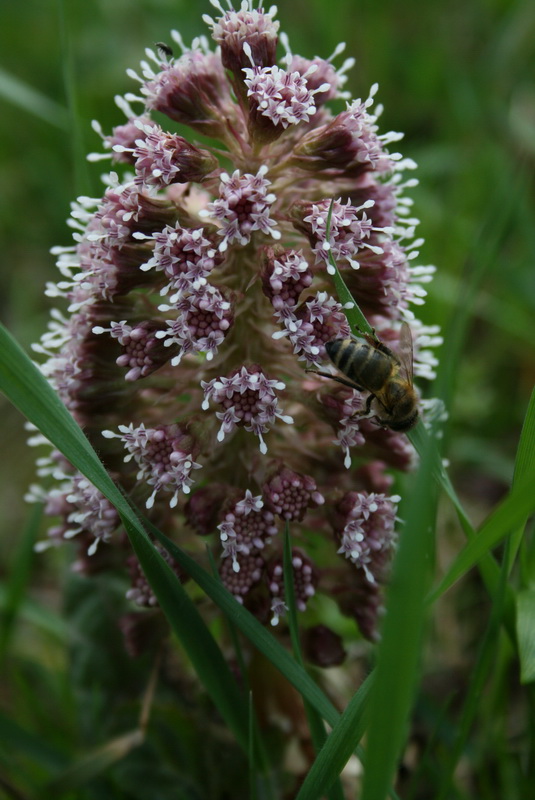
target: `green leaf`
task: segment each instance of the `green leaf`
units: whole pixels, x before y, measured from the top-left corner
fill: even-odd
[[[406,733],[406,728],[419,668],[420,653],[426,607],[424,600],[429,581],[436,501],[436,493],[431,473],[432,453],[430,445],[423,450],[419,468],[411,486],[408,499],[400,511],[405,523],[399,542],[386,597],[386,614],[382,629],[382,638],[378,648],[377,664],[369,711],[369,724],[362,800],[385,800]]]
[[[414,447],[421,456],[425,449],[428,451],[429,463],[432,474],[435,480],[442,488],[450,499],[456,510],[461,524],[466,535],[469,539],[475,532],[467,516],[444,467],[435,439],[431,436],[426,428],[420,420],[418,425],[411,431],[407,435]]]
[[[33,507],[28,521],[22,533],[16,553],[9,570],[2,607],[2,626],[0,630],[0,660],[1,662],[7,650],[12,633],[16,625],[17,619],[22,609],[27,588],[31,574],[31,566],[35,557],[34,544],[42,515],[42,506],[38,504]]]
[[[513,486],[522,481],[531,479],[535,482],[535,388],[532,393],[523,425],[517,450],[513,479]],[[518,551],[522,542],[526,519],[519,526],[517,530],[512,532],[508,564],[508,570],[511,571]],[[533,576],[527,576],[529,582]]]
[[[317,800],[325,795],[338,777],[349,759],[357,747],[364,733],[367,721],[365,712],[368,705],[369,695],[373,682],[373,672],[366,679],[354,695],[331,732],[325,744],[318,755],[307,775],[298,793],[296,800]]]
[[[169,621],[178,637],[187,644],[189,656],[206,688],[237,739],[247,750],[247,709],[232,674],[193,604],[174,574],[147,537],[147,530],[158,539],[184,569],[255,645],[309,701],[330,725],[334,725],[340,714],[310,677],[248,611],[216,580],[147,520],[134,511],[124,496],[108,475],[83,433],[39,371],[5,329],[0,325],[0,388],[32,423],[106,496],[119,512],[144,571]]]
[[[535,478],[535,388],[532,392],[522,429],[516,455],[513,482],[522,482],[524,479]]]
[[[533,490],[533,479],[527,479],[520,484],[516,484],[505,498],[492,512],[475,537],[471,539],[458,555],[444,577],[434,591],[430,594],[429,601],[433,602],[453,585],[463,575],[475,565],[508,534],[525,521],[527,517],[535,511],[535,494]]]
[[[304,667],[299,638],[298,618],[295,600],[295,591],[292,558],[292,547],[288,521],[286,522],[283,545],[283,568],[285,595],[285,600],[288,610],[288,620],[294,656],[298,664]],[[317,711],[304,699],[305,711],[315,751],[319,754],[327,738],[324,723]],[[330,783],[327,789],[329,793],[329,800],[343,800],[343,792],[341,784],[338,778],[338,772],[329,770]]]
[[[531,397],[521,434],[515,462],[515,468],[512,488],[507,496],[493,511],[487,520],[459,554],[438,586],[431,595],[429,600],[433,601],[481,559],[507,535],[512,534],[513,541],[508,559],[508,567],[510,571],[527,518],[535,511],[535,495],[533,491],[535,480],[535,390]]]
[[[518,593],[516,597],[516,613],[517,637],[521,668],[521,683],[526,684],[535,681],[535,588],[530,588]]]
[[[82,473],[108,498],[118,510],[144,572],[172,628],[184,646],[203,684],[239,743],[247,750],[247,709],[245,700],[216,642],[174,573],[152,544],[137,515],[121,492],[109,477],[87,439],[40,372],[4,328],[0,325],[0,388],[19,409],[66,457]]]
[[[144,520],[145,526],[192,578],[255,646],[262,653],[273,663],[286,678],[314,707],[332,727],[339,717],[339,713],[317,685],[301,666],[300,667],[279,643],[261,624],[251,613],[247,611],[221,583],[217,581],[193,559],[147,520]]]
[[[356,301],[351,294],[340,273],[332,254],[332,250],[329,250],[329,263],[331,267],[336,290],[340,301],[344,307],[347,320],[354,335],[361,337],[363,333],[373,334],[373,329],[366,319]],[[331,201],[327,217],[326,226],[326,242],[330,244],[331,221],[334,202],[334,197]]]

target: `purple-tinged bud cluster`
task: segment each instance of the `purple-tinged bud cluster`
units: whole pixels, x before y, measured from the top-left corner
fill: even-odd
[[[205,285],[186,294],[180,294],[172,305],[162,304],[158,309],[165,312],[172,311],[177,313],[176,319],[166,321],[168,327],[156,333],[156,337],[164,340],[165,346],[176,346],[180,348],[180,353],[171,359],[171,365],[178,365],[183,355],[193,352],[205,352],[207,360],[212,360],[233,322],[231,303],[226,301],[218,289],[210,285]]]
[[[360,631],[365,638],[372,642],[376,642],[380,640],[379,627],[380,620],[384,611],[383,598],[380,584],[369,582],[363,570],[355,570],[351,576],[351,580],[337,597],[338,606],[344,615],[355,619]]]
[[[206,176],[218,166],[218,162],[209,152],[193,146],[182,137],[166,133],[158,125],[136,122],[143,136],[135,141],[132,157],[135,161],[136,176],[135,184],[140,187],[151,187],[158,189],[174,183],[202,182]],[[127,149],[118,144],[113,147],[115,152],[122,153]]]
[[[235,562],[232,558],[224,557],[220,568],[220,574],[223,584],[235,597],[241,604],[254,587],[258,585],[264,573],[265,566],[265,562],[259,551],[255,548],[250,553],[240,552],[239,572],[234,569]],[[224,556],[231,555],[230,549],[225,549],[225,541],[223,547]]]
[[[117,339],[123,349],[123,353],[116,359],[117,365],[128,369],[124,380],[134,381],[148,376],[168,361],[172,354],[162,345],[157,334],[165,331],[165,325],[155,320],[151,320],[139,323],[132,327],[124,320],[120,322],[111,322],[109,330],[96,325],[93,329],[93,333],[98,334],[109,332],[112,338]]]
[[[337,520],[335,524],[335,531],[340,543],[339,552],[354,564],[357,568],[362,569],[369,583],[382,582],[386,579],[386,571],[396,539],[395,526],[397,504],[401,498],[397,495],[388,497],[382,494],[370,493],[348,492],[339,502],[336,507]]]
[[[262,271],[262,286],[264,293],[270,300],[275,310],[283,312],[287,308],[291,309],[297,305],[302,291],[310,286],[313,280],[313,275],[301,251],[286,251],[282,248],[266,248],[264,265]]]
[[[49,538],[35,546],[39,552],[51,546],[57,546],[64,540],[83,540],[88,555],[94,555],[100,542],[108,543],[120,524],[120,519],[116,510],[97,488],[79,473],[73,472],[68,463],[59,464],[53,452],[51,459],[40,459],[40,475],[51,474],[58,480],[58,486],[48,492],[36,485],[32,486],[25,499],[33,502],[45,502],[44,512],[47,517],[61,517],[61,523],[49,529]]]
[[[222,557],[231,559],[233,572],[241,572],[240,559],[242,555],[248,556],[263,550],[277,532],[273,513],[265,509],[264,504],[260,496],[254,497],[248,489],[245,497],[232,505],[230,509],[225,513],[223,520],[218,526],[222,548]]]
[[[414,374],[432,379],[437,362],[433,350],[441,342],[437,326],[420,323],[414,313],[423,303],[433,268],[418,263],[417,225],[407,193],[417,182],[404,174],[417,166],[390,149],[401,135],[380,131],[375,84],[365,100],[353,99],[346,87],[351,58],[338,65],[342,44],[326,59],[293,54],[274,14],[243,0],[237,10],[213,0],[218,15],[204,18],[216,44],[201,35],[188,46],[172,31],[173,48],[148,48],[139,73],[129,70],[139,89],[115,100],[125,119],[108,134],[93,122],[104,152],[91,154],[90,161],[109,160],[115,170],[104,176],[101,197],[81,197],[71,206],[72,245],[55,249],[60,279],[46,288],[67,310],[54,310],[47,330],[35,349],[42,359],[42,371],[96,448],[114,479],[134,501],[144,503],[148,518],[188,550],[200,552],[195,536],[210,537],[225,586],[264,622],[285,612],[280,531],[287,525],[302,549],[294,552],[295,593],[300,610],[317,590],[333,597],[370,639],[376,638],[382,586],[394,548],[397,497],[388,497],[392,469],[410,470],[416,459],[408,438],[377,423],[379,398],[325,378],[326,369],[336,375],[325,346],[352,333],[333,280],[333,258],[354,298],[382,341],[396,353],[403,322],[409,323],[414,341]],[[98,567],[107,551],[124,567],[126,539],[117,534],[119,519],[111,506],[54,451],[38,463],[38,474],[53,485],[31,491],[60,522],[48,531],[51,544],[75,537],[85,553],[76,566],[89,572],[88,560]],[[317,636],[315,662],[335,663],[341,649]],[[137,579],[133,600],[152,605],[152,592]],[[314,566],[307,551],[323,537],[321,570]],[[342,111],[330,109],[331,100],[346,101]],[[422,416],[433,402],[421,403]]]
[[[294,309],[288,306],[275,314],[282,327],[282,331],[273,334],[274,338],[288,337],[293,346],[293,351],[299,360],[304,360],[308,366],[324,361],[327,357],[324,345],[331,340],[342,338],[347,338],[350,334],[350,328],[340,303],[325,292],[319,292],[313,297],[306,298],[300,306]]]
[[[274,229],[277,223],[270,216],[270,206],[276,201],[276,195],[267,191],[270,181],[265,178],[268,168],[263,164],[255,175],[251,174],[241,175],[239,170],[235,170],[231,177],[226,173],[221,173],[220,178],[219,197],[213,203],[209,203],[201,216],[215,219],[221,224],[217,234],[223,237],[218,249],[223,253],[234,241],[243,246],[248,244],[254,231],[259,231],[276,239],[280,239],[280,232]]]
[[[267,506],[284,520],[293,521],[302,521],[306,512],[309,507],[315,508],[324,504],[325,498],[317,490],[316,482],[310,476],[298,474],[287,468],[283,467],[277,471],[269,481],[263,486],[263,493]]]
[[[169,282],[163,293],[176,292],[186,292],[192,288],[196,289],[206,283],[209,275],[217,264],[222,260],[210,238],[206,237],[203,228],[193,230],[185,229],[177,222],[172,226],[167,226],[162,230],[153,234],[154,248],[151,258],[139,268],[143,271],[154,269],[158,271],[163,271]]]
[[[243,80],[243,69],[248,66],[248,58],[244,56],[244,44],[248,45],[255,63],[259,63],[263,67],[270,66],[275,63],[278,33],[280,23],[273,19],[277,10],[274,6],[266,13],[262,8],[256,9],[242,5],[239,11],[229,8],[225,9],[217,1],[212,4],[221,12],[221,18],[214,20],[207,15],[202,18],[211,27],[213,40],[221,47],[221,57],[223,66],[232,71],[237,78]]]
[[[129,426],[119,425],[119,434],[106,430],[101,434],[108,439],[117,438],[121,440],[128,453],[124,460],[127,464],[133,458],[139,469],[136,478],[154,488],[146,503],[148,509],[153,507],[156,495],[160,491],[173,492],[169,505],[172,509],[177,505],[179,491],[189,495],[194,480],[190,473],[202,466],[194,461],[192,453],[196,446],[191,436],[181,430],[179,426],[175,425],[146,428],[143,423],[136,428],[131,422]]]
[[[290,125],[309,122],[311,117],[316,113],[314,94],[327,90],[328,84],[311,90],[307,82],[307,76],[317,70],[312,65],[303,76],[298,72],[289,72],[276,66],[265,67],[255,66],[250,47],[246,43],[243,50],[251,60],[252,68],[243,68],[249,104],[249,114],[248,127],[251,138],[255,143],[267,144],[279,138]]]
[[[217,435],[217,440],[221,441],[239,425],[258,436],[260,443],[260,451],[264,454],[268,451],[263,436],[278,418],[289,424],[293,424],[293,419],[279,410],[276,389],[280,391],[285,388],[285,384],[280,381],[268,378],[259,365],[253,365],[248,368],[244,367],[235,371],[228,377],[215,378],[208,382],[202,382],[205,398],[201,407],[207,411],[211,401],[220,405],[223,410],[216,412],[216,416],[222,423]]]

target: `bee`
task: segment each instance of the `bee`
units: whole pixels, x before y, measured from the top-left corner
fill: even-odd
[[[411,330],[405,321],[401,326],[399,350],[397,354],[393,352],[374,335],[362,333],[363,341],[354,337],[329,341],[324,346],[332,362],[348,379],[344,379],[324,372],[315,373],[324,377],[328,377],[353,389],[369,392],[365,409],[356,415],[360,416],[369,415],[373,400],[377,409],[376,418],[381,425],[397,432],[407,432],[416,425],[419,417],[418,407],[418,396],[413,385],[413,359]]]

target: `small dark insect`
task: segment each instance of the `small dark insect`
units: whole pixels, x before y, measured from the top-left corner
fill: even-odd
[[[355,338],[336,339],[326,343],[325,348],[332,362],[348,380],[320,371],[315,373],[334,380],[356,390],[369,392],[365,409],[356,415],[369,415],[373,399],[378,409],[376,417],[380,424],[397,432],[407,432],[418,423],[418,396],[413,385],[413,359],[411,330],[405,321],[401,326],[399,350],[397,354],[393,352],[375,336],[363,333],[363,340]]]
[[[163,42],[156,42],[155,45],[161,53],[162,53],[169,58],[172,58],[174,55],[173,49],[167,44]]]

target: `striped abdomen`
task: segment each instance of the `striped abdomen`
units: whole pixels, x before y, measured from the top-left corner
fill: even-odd
[[[390,356],[380,350],[365,342],[361,342],[349,338],[345,339],[337,339],[326,343],[325,348],[330,358],[337,368],[352,381],[373,393],[379,392],[388,380],[396,371],[396,361]]]

